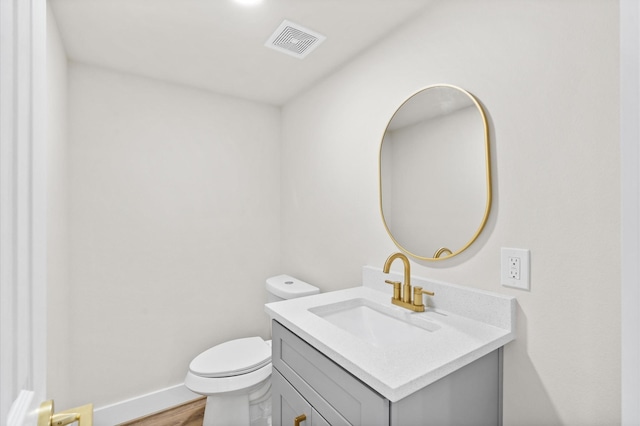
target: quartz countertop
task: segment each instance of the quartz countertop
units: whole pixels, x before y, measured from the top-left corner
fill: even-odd
[[[412,283],[435,292],[436,296],[428,298],[426,311],[421,313],[409,311],[391,304],[392,288],[384,283],[385,279],[403,279],[398,273],[383,274],[381,270],[370,267],[363,267],[363,286],[267,304],[265,308],[268,314],[352,374],[392,402],[396,402],[403,398],[512,341],[515,337],[515,298],[461,286],[434,281],[412,276]],[[335,325],[311,311],[330,304],[343,302],[351,299],[365,299],[402,312],[402,315],[417,315],[434,324],[437,329],[427,339],[394,345],[375,345]]]

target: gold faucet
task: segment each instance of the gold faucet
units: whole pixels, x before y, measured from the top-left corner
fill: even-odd
[[[388,257],[383,268],[383,272],[389,274],[392,262],[397,259],[401,259],[404,265],[404,284],[401,291],[401,287],[402,283],[397,281],[385,280],[385,282],[394,286],[394,294],[391,301],[394,304],[416,312],[424,312],[425,308],[423,301],[422,294],[426,294],[432,296],[436,294],[422,289],[422,287],[415,287],[413,290],[413,302],[411,295],[412,288],[410,282],[410,264],[408,259],[403,253],[394,253]]]

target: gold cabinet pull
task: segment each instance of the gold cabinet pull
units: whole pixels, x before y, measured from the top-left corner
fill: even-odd
[[[306,420],[306,415],[304,414],[302,414],[294,418],[294,426],[300,426],[300,423]]]

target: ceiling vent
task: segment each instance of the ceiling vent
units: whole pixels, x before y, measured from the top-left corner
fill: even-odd
[[[304,58],[327,38],[323,35],[286,20],[285,19],[282,23],[269,38],[265,43],[265,46],[298,58]]]

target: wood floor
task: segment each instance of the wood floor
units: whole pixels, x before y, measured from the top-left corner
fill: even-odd
[[[206,396],[202,398],[189,402],[162,412],[158,413],[118,425],[119,426],[202,426],[206,401]]]

